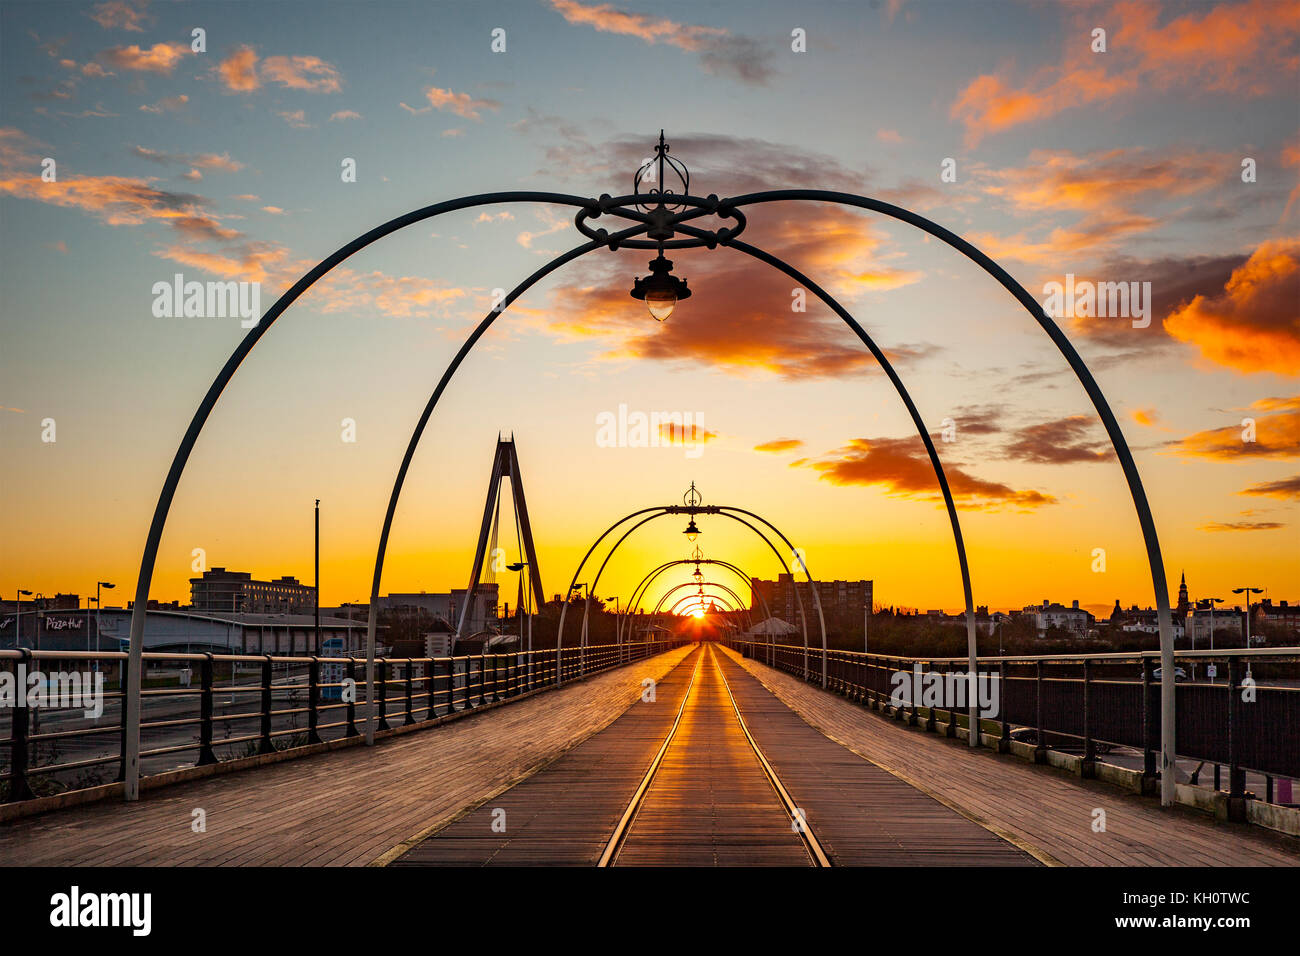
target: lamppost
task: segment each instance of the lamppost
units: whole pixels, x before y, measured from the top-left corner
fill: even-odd
[[[580,636],[579,649],[579,671],[580,677],[585,671],[585,649],[587,638],[587,616],[584,614]],[[571,585],[570,594],[576,591],[585,594],[585,601],[590,602],[590,591],[586,582],[578,582]],[[557,649],[562,638],[562,634],[557,631]]]
[[[114,589],[116,584],[103,581],[97,581],[95,602],[96,606],[95,623],[95,650],[98,651],[100,642],[99,637],[100,632],[102,601],[101,600],[101,588]],[[91,651],[90,642],[90,635],[88,630],[87,637],[87,651]],[[98,658],[94,663],[94,669],[98,671]],[[88,619],[88,627],[89,629],[89,617]]]
[[[526,685],[531,687],[532,656],[532,613],[530,608],[526,612],[527,622],[527,647],[525,681]],[[528,562],[521,561],[507,565],[508,570],[520,573],[519,593],[525,602],[529,599],[529,592],[524,589],[523,582],[523,572],[528,566]],[[525,626],[519,601],[517,603],[517,617],[519,617],[519,633],[521,644],[525,641]]]
[[[20,650],[21,646],[20,640],[21,632],[21,600],[22,596],[32,596],[32,591],[18,588],[15,605],[15,648]]]
[[[695,521],[696,510],[702,503],[702,495],[698,492],[692,480],[690,487],[683,497],[683,502],[689,510],[687,512],[689,519],[688,524],[683,533],[689,542],[694,543],[701,533]]]
[[[1245,614],[1246,620],[1245,627],[1246,647],[1250,648],[1252,640],[1250,630],[1251,605],[1250,595],[1262,593],[1264,589],[1246,586],[1232,589],[1234,594],[1245,594]]]
[[[1214,651],[1214,639],[1215,633],[1214,618],[1215,604],[1220,603],[1225,603],[1223,598],[1210,598],[1202,599],[1208,604],[1210,612],[1210,623],[1209,646],[1210,650]]]

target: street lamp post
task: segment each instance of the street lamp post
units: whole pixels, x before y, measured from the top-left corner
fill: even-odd
[[[531,610],[526,612],[527,622],[527,647],[525,671],[525,687],[531,687],[532,657],[531,625],[532,617]],[[506,569],[520,573],[519,593],[526,603],[528,596],[523,585],[523,572],[528,566],[528,562],[520,561],[508,565]],[[517,602],[516,612],[518,620],[520,642],[522,646],[525,639],[525,613],[520,602]]]
[[[1263,592],[1263,588],[1258,588],[1247,586],[1232,589],[1234,594],[1245,594],[1245,629],[1246,647],[1250,648],[1252,641],[1250,628],[1251,606],[1251,594],[1258,594]]]
[[[584,614],[579,643],[579,677],[585,672],[585,648],[587,637],[587,616]],[[576,591],[585,594],[585,601],[590,602],[590,591],[586,582],[579,582],[571,585],[570,595]],[[557,648],[563,635],[557,632]]]
[[[97,580],[95,604],[96,602],[95,627],[95,651],[99,650],[100,641],[99,639],[101,619],[102,600],[101,599],[101,588],[114,589],[116,584]],[[87,650],[91,651],[90,642],[90,635],[88,631],[87,638]],[[94,669],[98,671],[98,659],[95,659]]]
[[[1210,612],[1210,622],[1209,647],[1212,652],[1214,649],[1214,641],[1215,631],[1214,618],[1215,604],[1220,603],[1224,603],[1224,599],[1220,598],[1208,598],[1204,600],[1208,603]]]

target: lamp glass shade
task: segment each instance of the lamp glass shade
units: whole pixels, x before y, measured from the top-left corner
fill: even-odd
[[[673,312],[677,301],[677,295],[672,290],[654,290],[646,292],[645,301],[651,316],[658,321],[662,322],[668,319]]]

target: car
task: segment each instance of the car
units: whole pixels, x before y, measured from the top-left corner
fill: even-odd
[[[1175,681],[1183,681],[1187,679],[1187,674],[1182,667],[1175,666],[1174,673],[1174,677]],[[1162,680],[1162,667],[1156,667],[1152,673],[1153,680]]]

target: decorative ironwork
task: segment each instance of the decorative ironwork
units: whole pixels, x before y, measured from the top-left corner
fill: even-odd
[[[689,195],[690,176],[685,164],[669,155],[670,149],[661,130],[659,141],[655,148],[655,156],[640,167],[634,176],[634,195],[653,200],[649,203],[638,201],[636,207],[647,213],[656,206],[675,211],[686,208],[676,197]],[[664,178],[668,172],[674,174],[681,187],[680,194],[668,188]],[[647,182],[654,182],[658,185],[643,193],[640,186]]]

